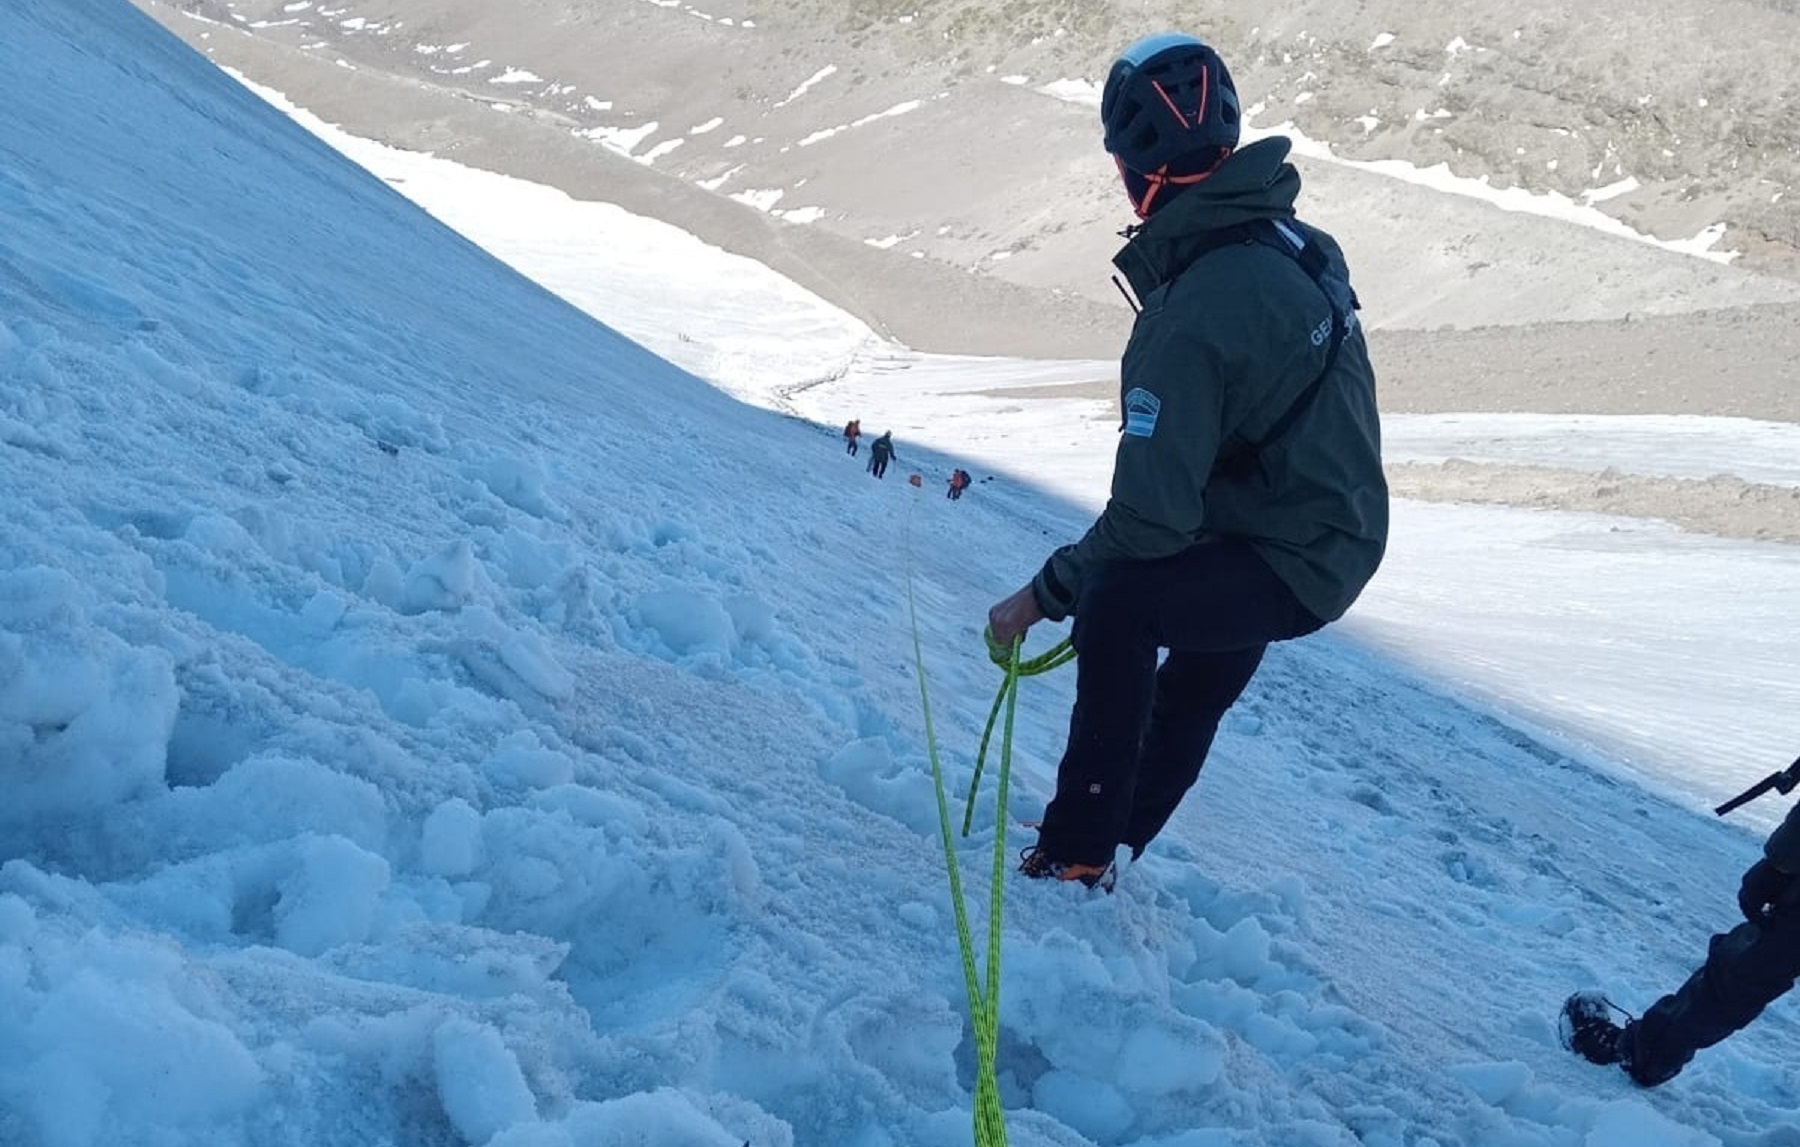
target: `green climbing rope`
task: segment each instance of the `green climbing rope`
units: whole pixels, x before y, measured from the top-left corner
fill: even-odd
[[[983,632],[990,659],[1006,673],[980,741],[963,826],[963,835],[968,836],[976,796],[991,735],[1003,706],[1005,713],[998,772],[993,861],[990,886],[985,991],[980,980],[963,892],[940,759],[937,749],[924,666],[910,556],[910,503],[907,520],[905,581],[916,674],[921,696],[926,740],[940,819],[941,838],[945,856],[976,1049],[974,1132],[976,1147],[1007,1147],[1006,1128],[996,1075],[1001,958],[1002,895],[1007,868],[1006,827],[1018,679],[1052,670],[1074,658],[1075,652],[1066,638],[1044,654],[1021,663],[1022,636],[1007,646],[997,643],[990,629]]]
[[[974,1128],[976,1147],[1006,1147],[1006,1130],[995,1071],[998,1037],[998,1005],[1002,892],[1005,870],[1005,753],[1000,782],[1001,798],[997,821],[994,863],[990,893],[986,991],[980,982],[962,888],[940,758],[937,751],[917,620],[916,603],[909,564],[907,575],[907,593],[916,671],[923,707],[926,738],[940,817],[940,825],[975,1040],[977,1061]],[[1012,713],[1009,706],[1006,743],[1010,743]],[[1016,648],[1011,663],[1017,664]]]
[[[1038,675],[1059,667],[1076,657],[1070,639],[1064,639],[1043,654],[1023,662],[1018,661],[1018,640],[1011,650],[998,643],[989,629],[983,629],[990,659],[1007,671],[989,714],[978,748],[962,826],[963,837],[970,834],[976,798],[992,733],[1002,705],[1016,699],[1018,678]],[[1010,707],[1002,748],[1003,771],[1001,781],[1003,787],[1010,767],[1011,713]]]

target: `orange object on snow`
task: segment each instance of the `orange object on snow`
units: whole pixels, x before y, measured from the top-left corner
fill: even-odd
[[[910,475],[908,480],[910,484],[915,487],[922,487],[922,475],[915,473]]]

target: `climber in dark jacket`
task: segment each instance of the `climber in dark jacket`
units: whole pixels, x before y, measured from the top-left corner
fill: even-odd
[[[884,431],[871,445],[868,469],[878,479],[883,478],[889,462],[896,457],[891,437],[891,431]]]
[[[1141,222],[1114,261],[1142,304],[1121,362],[1122,427],[1108,504],[1083,539],[1054,551],[1030,583],[989,610],[990,637],[1006,649],[1038,620],[1072,617],[1078,681],[1068,740],[1037,842],[1020,865],[1026,875],[1110,886],[1116,846],[1141,854],[1197,779],[1223,715],[1246,687],[1270,643],[1308,634],[1343,615],[1373,575],[1384,553],[1389,518],[1374,380],[1342,253],[1334,239],[1294,218],[1300,179],[1279,136],[1238,148],[1239,104],[1228,71],[1214,50],[1193,37],[1171,34],[1140,41],[1115,61],[1102,94],[1104,138]]]

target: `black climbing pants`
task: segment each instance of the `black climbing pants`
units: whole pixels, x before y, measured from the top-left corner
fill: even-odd
[[[1039,844],[1058,860],[1104,865],[1121,842],[1139,854],[1164,826],[1201,771],[1222,717],[1251,681],[1269,643],[1302,636],[1322,626],[1246,542],[1230,539],[1204,542],[1168,559],[1109,563],[1089,573],[1078,597],[1072,639],[1077,655],[1077,693],[1055,792],[1040,830]],[[1170,650],[1159,668],[1157,660],[1161,649]]]
[[[1655,1002],[1628,1030],[1624,1048],[1627,1072],[1639,1083],[1651,1087],[1673,1078],[1701,1048],[1712,1046],[1751,1023],[1768,1005],[1791,989],[1800,973],[1800,904],[1783,904],[1763,923],[1746,922],[1712,938],[1706,961],[1679,989]]]

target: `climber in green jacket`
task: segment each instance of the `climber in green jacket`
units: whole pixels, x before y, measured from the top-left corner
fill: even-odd
[[[1286,160],[1290,143],[1276,136],[1239,148],[1239,104],[1229,73],[1215,51],[1190,35],[1170,34],[1139,41],[1114,62],[1102,97],[1104,136],[1140,222],[1114,261],[1136,298],[1139,312],[1121,362],[1122,423],[1109,502],[1083,538],[1052,553],[1030,583],[989,610],[990,635],[1005,647],[1039,620],[1072,617],[1078,670],[1077,693],[1055,795],[1020,869],[1030,876],[1111,885],[1116,847],[1141,854],[1197,779],[1222,716],[1247,686],[1269,643],[1304,636],[1341,617],[1374,574],[1383,556],[1389,519],[1374,378],[1343,253],[1333,238],[1295,218],[1300,175]]]

